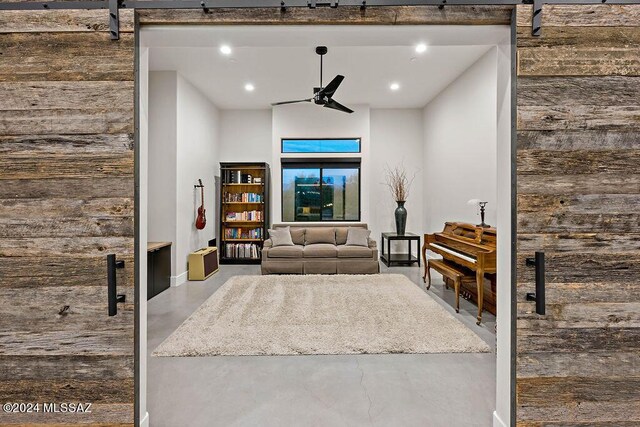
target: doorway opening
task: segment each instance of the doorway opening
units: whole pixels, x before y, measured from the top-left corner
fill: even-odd
[[[149,283],[159,263],[167,270],[152,286],[153,299],[141,289],[142,371],[148,376],[140,390],[151,425],[171,425],[188,418],[196,425],[256,424],[271,419],[278,425],[396,423],[411,425],[508,425],[510,388],[512,154],[511,117],[511,28],[507,26],[313,26],[141,26],[139,57],[140,241],[155,244],[147,260],[140,256],[140,283]],[[384,247],[389,258],[417,260],[407,266],[389,266],[374,258],[382,278],[403,277],[447,315],[446,328],[462,328],[449,347],[401,347],[399,351],[351,351],[315,352],[299,341],[298,356],[282,351],[216,349],[192,354],[157,349],[169,338],[174,345],[199,334],[183,328],[185,320],[197,322],[209,300],[226,291],[232,277],[288,272],[264,269],[256,242],[268,238],[271,226],[312,224],[315,218],[336,230],[366,223],[375,258]],[[479,300],[467,282],[460,285],[458,312],[454,280],[442,269],[431,269],[432,287],[425,286],[421,248],[425,235],[462,233],[462,224],[479,225],[479,202],[486,202],[483,220],[498,232],[494,268],[483,281],[487,290],[481,324],[477,325]],[[382,235],[396,232],[395,203],[385,184],[385,177],[395,170],[403,170],[412,184],[406,203],[406,232],[421,239],[408,253],[404,241],[387,242]],[[219,271],[203,281],[188,281],[189,253],[215,245],[221,261],[246,248],[256,263],[221,265]],[[322,63],[325,76],[345,76],[335,96],[352,114],[309,102],[271,106],[280,101],[306,99],[319,91],[316,46],[328,46]],[[315,141],[332,139],[358,140],[358,152],[284,151],[284,141]],[[250,224],[225,224],[231,215],[263,215],[264,229]],[[324,272],[330,263],[313,259],[295,273]],[[199,205],[207,212],[207,224],[201,231],[194,226]],[[428,247],[426,261],[453,260]],[[224,174],[221,164],[237,164],[238,178]],[[285,299],[247,309],[280,308]],[[269,181],[259,169],[259,164],[269,164]],[[279,265],[291,266],[290,259],[278,259]],[[337,312],[348,317],[359,308]],[[445,223],[455,223],[458,231],[446,229]],[[247,342],[270,341],[263,335]],[[342,268],[356,264],[349,259]]]

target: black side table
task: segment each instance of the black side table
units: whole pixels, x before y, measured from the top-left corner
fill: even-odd
[[[394,232],[383,232],[381,235],[381,252],[380,259],[389,267],[396,265],[410,265],[417,262],[420,267],[420,258],[412,255],[412,241],[416,241],[418,251],[420,248],[420,236],[413,233],[407,232],[403,235],[399,235]],[[408,245],[408,252],[399,254],[391,254],[391,241],[407,241]],[[386,240],[387,251],[385,254],[385,238]]]

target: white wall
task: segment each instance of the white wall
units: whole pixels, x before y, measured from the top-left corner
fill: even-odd
[[[215,236],[217,216],[214,206],[214,181],[218,152],[220,125],[219,113],[216,107],[193,86],[175,71],[149,72],[149,179],[148,241],[172,241],[172,285],[178,285],[187,280],[187,257],[190,252],[206,246],[209,239]],[[196,230],[195,225],[196,212],[201,202],[199,189],[194,188],[200,178],[205,186],[205,207],[207,223],[203,230]]]
[[[176,233],[177,198],[177,142],[176,138],[177,132],[177,74],[173,71],[163,71],[161,72],[149,72],[148,77],[148,100],[149,104],[148,115],[148,165],[148,232],[147,241],[155,242],[166,241],[172,242],[172,276],[176,276],[176,249],[175,245]]]
[[[272,147],[272,112],[269,108],[264,110],[220,110],[220,133],[219,162],[264,162],[271,163]],[[217,169],[220,165],[215,165]]]
[[[215,236],[217,217],[214,198],[214,177],[217,170],[216,166],[219,141],[220,121],[218,109],[194,86],[178,74],[177,79],[177,197],[176,246],[176,277],[187,272],[187,259],[189,253],[207,246],[208,241]],[[195,228],[196,212],[201,203],[201,190],[194,188],[200,178],[204,186],[204,194],[206,225],[202,231]]]
[[[424,108],[424,197],[425,229],[431,232],[442,230],[445,221],[463,221],[476,224],[480,222],[476,208],[467,204],[469,199],[481,199],[488,202],[485,223],[496,226],[497,188],[496,184],[497,128],[496,114],[497,108],[497,73],[496,48],[491,49],[445,89]]]
[[[379,243],[381,231],[395,231],[395,218],[394,213],[397,206],[388,188],[385,184],[384,172],[387,167],[393,167],[403,164],[405,169],[410,176],[416,175],[405,205],[408,213],[406,231],[422,235],[425,231],[424,226],[423,203],[423,167],[422,163],[424,146],[423,115],[422,109],[370,109],[370,143],[371,199],[370,226],[373,236]],[[406,243],[399,243],[392,248],[392,252],[406,251]],[[414,243],[414,254],[418,254],[419,250]]]
[[[272,142],[271,171],[272,183],[271,187],[272,209],[271,219],[273,223],[281,222],[281,169],[280,165],[281,153],[281,138],[295,138],[316,137],[320,138],[357,137],[361,138],[361,154],[352,153],[338,155],[333,153],[331,157],[361,157],[361,222],[370,222],[370,204],[370,117],[369,107],[365,105],[350,105],[354,113],[348,114],[310,104],[296,104],[274,107],[272,117]],[[286,157],[322,157],[322,154],[287,154]]]

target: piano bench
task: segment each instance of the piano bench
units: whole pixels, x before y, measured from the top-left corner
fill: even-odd
[[[428,260],[427,262],[425,274],[428,279],[428,284],[426,290],[430,289],[431,281],[430,269],[433,269],[439,273],[445,278],[450,279],[454,284],[454,289],[456,301],[456,312],[459,313],[459,305],[460,289],[462,281],[466,274],[464,271],[451,264],[447,263],[443,260]]]

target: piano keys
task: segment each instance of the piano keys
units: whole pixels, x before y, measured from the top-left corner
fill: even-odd
[[[496,248],[497,234],[495,228],[478,226],[460,222],[446,222],[442,232],[424,235],[424,243],[422,249],[422,253],[425,269],[423,280],[429,279],[430,287],[430,268],[442,273],[447,284],[453,284],[456,280],[455,288],[477,303],[478,307],[477,324],[481,322],[483,309],[487,306],[487,310],[495,315],[496,293]],[[426,255],[427,249],[443,257],[442,261],[428,260]],[[490,286],[485,288],[485,279],[489,280]]]

